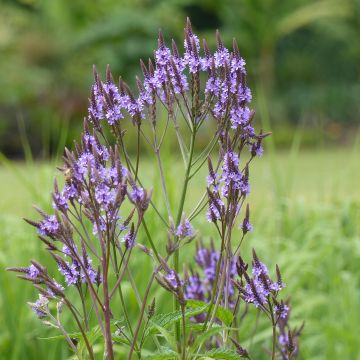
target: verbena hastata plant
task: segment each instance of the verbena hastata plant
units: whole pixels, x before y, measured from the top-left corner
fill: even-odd
[[[252,271],[241,256],[244,237],[251,229],[249,206],[244,202],[250,191],[249,168],[253,159],[263,153],[262,142],[267,134],[255,132],[253,125],[254,112],[247,105],[251,100],[251,93],[246,84],[245,62],[241,57],[235,40],[231,51],[226,48],[217,32],[217,50],[212,54],[204,40],[202,50],[188,20],[185,30],[184,53],[179,52],[174,40],[169,50],[160,32],[154,61],[149,60],[148,65],[141,63],[144,80],[137,79],[138,97],[133,93],[121,78],[117,86],[108,68],[105,81],[96,72],[82,138],[73,151],[65,149],[63,172],[65,182],[61,190],[56,181],[52,195],[54,212],[50,215],[38,209],[41,219],[37,221],[26,220],[37,229],[40,239],[56,263],[59,274],[50,274],[46,267],[35,260],[27,267],[9,269],[19,273],[20,278],[30,281],[39,292],[39,299],[29,305],[44,324],[57,328],[77,358],[120,358],[116,353],[127,354],[127,358],[166,359],[226,359],[251,358],[251,353],[240,344],[241,324],[253,306],[269,320],[272,331],[265,353],[272,359],[294,359],[298,352],[298,338],[302,329],[291,329],[289,325],[290,302],[278,298],[284,286],[278,266],[273,279],[253,250]],[[173,135],[184,163],[183,183],[176,206],[170,201],[166,173],[173,170],[164,166],[161,154],[163,141]],[[151,198],[152,191],[143,188],[142,181],[147,175],[141,169],[140,144],[141,138],[152,149],[161,181],[154,186],[161,187],[163,204],[155,204]],[[208,165],[207,185],[195,208],[185,213],[192,177]],[[153,265],[153,272],[147,275],[148,286],[139,288],[131,272],[131,261],[139,263],[137,257],[148,258]],[[198,216],[207,217],[217,234],[208,246],[198,239],[201,235],[193,229],[192,222]],[[165,313],[156,306],[155,298],[149,296],[153,287],[163,287],[162,296],[173,300],[173,312]],[[129,303],[123,288],[125,279],[132,287],[139,301],[139,310],[135,317],[127,311]],[[127,151],[125,127],[128,121],[135,130],[136,155],[131,157]],[[180,267],[180,251],[196,245],[195,261]],[[201,150],[197,144],[198,134],[204,125],[214,130],[207,145]],[[163,227],[152,233],[147,225],[151,207],[151,216],[157,216]],[[156,240],[168,237],[167,245]],[[234,236],[237,227],[241,236]]]

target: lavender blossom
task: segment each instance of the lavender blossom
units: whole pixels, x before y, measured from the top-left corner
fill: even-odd
[[[132,226],[128,233],[124,236],[123,240],[126,248],[133,248],[136,244],[136,235],[134,231],[134,225],[132,225]]]
[[[44,236],[55,236],[58,231],[60,227],[59,223],[55,215],[50,215],[52,216],[47,216],[39,225],[38,230],[39,234],[43,235]]]
[[[174,289],[177,289],[179,285],[178,280],[178,276],[177,278],[176,274],[173,270],[169,272],[168,272],[166,276],[167,281],[171,284]]]
[[[39,276],[40,272],[32,263],[27,269],[27,273],[30,278],[35,279]]]
[[[291,310],[290,308],[289,301],[285,301],[287,302],[282,302],[276,307],[278,311],[275,313],[278,317],[277,323],[278,337],[277,339],[278,341],[277,347],[279,351],[282,360],[292,360],[296,358],[299,352],[299,338],[302,332],[304,327],[304,323],[298,328],[291,328],[289,323]]]
[[[61,264],[60,263],[58,269],[60,273],[62,273],[65,278],[67,285],[71,285],[75,284],[80,280],[80,276],[79,267],[74,263],[70,265],[68,262],[65,262]]]
[[[181,239],[182,239],[186,237],[190,237],[194,236],[194,230],[191,224],[188,219],[183,219],[179,225],[176,230],[175,235]]]
[[[204,277],[200,277],[200,275],[196,273],[189,277],[185,290],[186,299],[194,299],[209,302],[211,298],[215,284],[216,274],[218,264],[220,256],[219,252],[215,251],[213,243],[209,249],[201,245],[198,249],[195,258],[195,260],[204,273]],[[223,288],[224,294],[226,290],[228,294],[228,300],[230,307],[234,307],[235,303],[234,293],[235,294],[232,282],[230,280],[227,290]],[[236,274],[236,262],[234,258],[230,263],[229,279],[233,280]],[[223,261],[220,267],[220,270],[219,279],[223,271],[228,271],[227,267]],[[195,319],[199,322],[199,317]]]
[[[39,300],[30,305],[39,318],[46,317],[49,324],[61,329],[60,306],[56,307],[57,316],[51,314],[56,310],[48,302],[56,302],[67,308],[74,317],[91,360],[95,359],[92,342],[88,337],[95,318],[103,339],[104,357],[114,360],[114,315],[124,311],[126,325],[115,332],[129,345],[128,360],[136,350],[140,359],[143,345],[148,343],[147,335],[157,331],[151,318],[155,315],[155,302],[151,305],[147,319],[144,324],[145,310],[153,279],[174,297],[174,311],[181,310],[181,323],[175,322],[174,357],[185,358],[194,356],[189,350],[194,347],[194,336],[188,336],[186,308],[197,300],[211,304],[209,312],[195,315],[190,320],[203,323],[202,331],[212,330],[213,326],[221,322],[216,311],[224,307],[236,317],[242,300],[264,311],[278,329],[278,351],[284,359],[292,359],[298,350],[297,338],[301,331],[291,330],[288,324],[290,308],[288,303],[276,299],[285,285],[276,266],[276,282],[271,279],[267,268],[253,251],[252,273],[248,273],[248,266],[241,257],[236,258],[245,234],[253,229],[250,219],[249,206],[241,223],[242,235],[238,244],[234,243],[233,232],[250,190],[249,167],[252,160],[263,153],[262,139],[269,134],[257,133],[253,126],[254,112],[251,108],[252,93],[247,85],[245,63],[234,40],[232,49],[226,48],[218,31],[216,35],[217,49],[212,53],[204,40],[202,51],[199,39],[188,20],[185,28],[184,49],[179,51],[174,40],[168,47],[160,31],[154,57],[146,63],[140,61],[143,78],[136,78],[138,93],[134,93],[121,78],[116,84],[108,65],[105,79],[101,79],[95,68],[88,110],[81,139],[72,150],[65,149],[62,171],[64,185],[61,189],[55,181],[52,196],[54,212],[49,215],[40,210],[41,221],[26,221],[36,227],[41,241],[56,262],[58,271],[66,286],[56,282],[47,268],[34,261],[29,267],[9,269],[34,285],[40,294]],[[205,194],[191,213],[191,221],[208,205],[206,216],[216,229],[216,236],[209,247],[197,245],[194,270],[190,265],[183,278],[180,268],[180,250],[196,236],[189,218],[180,217],[188,207],[188,191],[192,179],[201,169],[207,158],[209,170]],[[147,286],[136,327],[133,332],[126,311],[128,298],[123,297],[124,275],[131,280],[132,257],[135,245],[157,263]],[[146,182],[141,171],[142,157],[139,152],[134,155],[126,150],[130,125],[138,133],[136,150],[141,148],[143,137],[155,153],[166,203],[167,217],[142,184]],[[175,213],[164,174],[161,153],[164,137],[176,133],[185,164],[183,190]],[[251,358],[235,339],[225,342],[221,335],[215,333],[209,340],[196,346],[199,354],[208,348],[230,348],[244,358]],[[202,125],[214,121],[216,130],[207,145],[198,152],[197,135]],[[146,212],[150,204],[153,208],[152,216],[158,216],[164,226],[164,234],[158,226],[153,237],[147,224]],[[166,233],[169,237],[166,248],[161,247],[161,239]],[[78,348],[63,334],[76,356]],[[166,112],[166,123],[158,114],[160,109]],[[142,244],[143,240],[150,244],[151,249]],[[138,339],[143,328],[143,339]],[[115,309],[120,304],[125,308]],[[198,328],[193,328],[195,337]],[[211,157],[215,158],[213,167]]]
[[[274,312],[276,316],[281,318],[283,319],[287,318],[289,310],[289,307],[285,304],[283,302],[274,306]]]
[[[240,295],[247,303],[251,303],[266,312],[269,312],[268,305],[270,301],[275,301],[273,307],[278,310],[280,315],[285,315],[287,309],[280,304],[282,303],[275,302],[279,292],[284,286],[281,280],[280,272],[278,266],[276,269],[278,280],[275,282],[270,279],[266,265],[259,260],[255,251],[253,250],[252,273],[252,279],[246,272],[242,271],[241,276],[245,275],[246,283],[244,286],[241,282],[235,283],[240,291]],[[241,261],[244,265],[244,262],[241,258]]]
[[[34,303],[28,303],[35,314],[38,318],[42,319],[48,316],[48,311],[49,313],[48,306],[49,300],[44,296],[40,294],[39,297],[39,299]]]
[[[242,229],[244,233],[251,232],[253,230],[253,226],[250,222],[249,219],[245,218],[242,224],[241,225],[241,229]]]
[[[205,300],[203,284],[201,279],[200,278],[199,274],[195,273],[195,274],[191,275],[188,280],[186,286],[185,295],[186,299],[192,299],[204,301]]]
[[[141,203],[139,202],[143,201],[144,195],[144,189],[140,187],[139,187],[134,184],[132,187],[132,190],[129,196],[132,202],[137,203]]]

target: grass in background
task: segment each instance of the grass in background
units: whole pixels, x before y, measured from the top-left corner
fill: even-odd
[[[351,149],[338,149],[304,152],[292,151],[276,154],[269,153],[255,162],[251,173],[252,193],[248,200],[251,206],[251,216],[255,231],[247,237],[244,247],[244,252],[247,259],[252,247],[256,247],[259,255],[273,271],[276,262],[280,267],[287,285],[286,293],[291,296],[294,307],[293,319],[295,323],[305,320],[306,326],[301,342],[302,359],[358,359],[358,340],[360,311],[360,190],[358,183],[360,172],[357,156],[359,149],[355,146]],[[43,252],[34,230],[22,221],[21,217],[37,217],[31,205],[35,203],[44,208],[49,209],[52,178],[56,174],[55,165],[34,163],[18,164],[3,161],[0,170],[1,201],[0,206],[0,259],[1,267],[20,265],[26,266],[31,258],[42,258]],[[41,326],[26,304],[37,296],[30,285],[16,280],[13,274],[0,271],[0,349],[1,359],[61,359],[67,357],[66,347],[58,341],[41,340],[38,338],[53,335],[52,331]],[[247,324],[241,340],[244,345],[250,346],[255,359],[266,359],[261,347],[268,345],[266,335],[260,321],[254,338],[248,339],[255,330]],[[182,165],[180,160],[172,165],[173,171],[167,174],[171,196],[178,196],[178,175]],[[195,204],[201,195],[200,191],[205,183],[205,171],[193,180],[190,197]],[[149,263],[141,261],[145,257],[134,254],[132,267],[140,269],[135,274],[139,281]],[[204,217],[199,216],[194,223],[206,239],[213,235]],[[138,310],[136,299],[129,286],[125,293],[130,305],[130,312],[137,316]],[[161,303],[161,294],[154,287],[154,294],[158,299],[157,312],[165,311],[166,304]],[[144,166],[148,168],[148,183],[156,183],[151,165],[144,160]],[[156,229],[158,219],[149,214],[146,221],[150,228]],[[158,242],[166,242],[166,234],[159,234]],[[155,190],[154,195],[156,201],[161,201],[161,194]],[[174,161],[170,156],[164,161]]]

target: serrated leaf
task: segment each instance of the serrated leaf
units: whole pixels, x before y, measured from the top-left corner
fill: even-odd
[[[163,327],[159,326],[160,325],[155,324],[156,329],[158,330],[165,339],[168,345],[169,345],[174,349],[176,349],[176,341],[173,335]]]
[[[205,359],[211,359],[230,360],[242,360],[241,356],[233,350],[227,349],[214,349],[200,355],[200,359],[204,360]]]
[[[217,318],[223,322],[226,326],[230,326],[232,322],[233,318],[233,315],[231,311],[220,306],[218,306],[216,313],[216,318]],[[190,306],[194,308],[199,308],[206,305],[210,306],[210,305],[204,302],[197,300],[189,300],[188,302],[188,306]]]
[[[222,330],[227,328],[223,326],[214,325],[214,326],[199,335],[197,335],[195,340],[190,349],[190,352],[194,351],[200,346],[207,340],[211,337],[219,333]]]
[[[227,309],[225,309],[219,306],[217,309],[216,314],[216,318],[217,318],[223,322],[226,326],[230,326],[232,323],[233,319],[233,315],[231,311]]]
[[[66,337],[63,335],[55,335],[57,336],[45,337],[39,337],[40,340],[54,340],[63,339]],[[71,333],[67,335],[72,339],[80,339],[82,336],[80,332],[76,332],[78,333]]]
[[[144,358],[147,360],[172,360],[176,359],[176,355],[172,354],[157,354]]]
[[[117,343],[125,344],[130,346],[130,345],[129,341],[117,335],[112,334],[114,335],[112,335],[112,340]]]
[[[101,327],[98,325],[90,329],[86,334],[87,338],[90,345],[91,346],[95,345],[94,344],[98,339],[98,338],[102,336]],[[87,349],[86,344],[83,337],[81,337],[79,342],[77,346],[78,352],[81,354],[87,354]]]
[[[154,354],[149,356],[145,357],[145,360],[171,360],[176,359],[177,353],[171,349],[169,348],[161,348],[161,353]]]
[[[151,321],[151,325],[148,328],[145,333],[146,338],[152,331],[156,330],[156,326],[164,327],[173,324],[182,319],[182,311],[177,311],[165,314],[155,315]],[[200,302],[202,304],[194,303],[190,300],[185,311],[185,317],[187,318],[198,315],[198,314],[202,313],[207,310],[209,304],[204,303]]]

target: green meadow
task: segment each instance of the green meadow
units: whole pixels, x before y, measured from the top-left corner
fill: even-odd
[[[269,151],[252,166],[250,175],[252,190],[248,199],[251,209],[251,219],[255,230],[247,236],[243,248],[243,256],[249,261],[252,247],[256,248],[259,255],[274,273],[275,262],[280,266],[286,285],[285,294],[290,297],[293,305],[292,324],[299,325],[305,320],[305,329],[300,341],[301,359],[359,359],[360,279],[360,164],[359,160],[360,144],[355,143],[352,147],[300,151],[296,148],[281,152]],[[30,284],[17,280],[14,274],[3,271],[7,266],[27,266],[30,259],[39,259],[56,272],[56,267],[46,258],[34,230],[23,221],[23,217],[37,218],[32,203],[50,211],[50,194],[54,176],[58,175],[55,161],[51,163],[14,163],[2,158],[0,169],[0,261],[2,270],[0,274],[0,359],[51,359],[68,358],[67,350],[60,340],[41,339],[56,335],[55,331],[41,325],[25,302],[35,300],[37,295]],[[262,351],[269,345],[269,330],[265,330],[264,321],[260,315],[259,322],[244,323],[244,329],[240,335],[241,342],[247,346],[255,359],[267,359],[266,352]],[[172,170],[165,175],[173,202],[177,199],[182,178],[182,164],[180,159],[174,162],[173,157],[164,155],[164,161]],[[140,250],[136,250],[130,265],[142,294],[152,265]],[[206,174],[203,170],[192,180],[186,210],[190,210],[202,196]],[[205,215],[201,214],[194,220],[194,227],[202,232],[204,243],[213,238],[216,245],[216,235],[206,221]],[[129,310],[135,322],[138,312],[136,297],[125,279],[124,290]],[[145,184],[150,186],[159,182],[153,166],[147,159],[141,159],[146,175]],[[169,305],[162,302],[161,290],[153,288],[153,295],[157,301],[156,312],[169,311]],[[148,226],[155,234],[160,221],[153,212],[148,212],[146,219]],[[160,248],[164,249],[166,235],[160,231],[155,239]],[[162,203],[162,195],[158,189],[154,188],[153,200],[157,203]],[[188,251],[181,259],[183,263],[191,258]],[[252,319],[257,316],[256,309],[250,309]],[[139,242],[146,243],[146,239],[140,235]],[[118,348],[120,358],[124,349]]]

